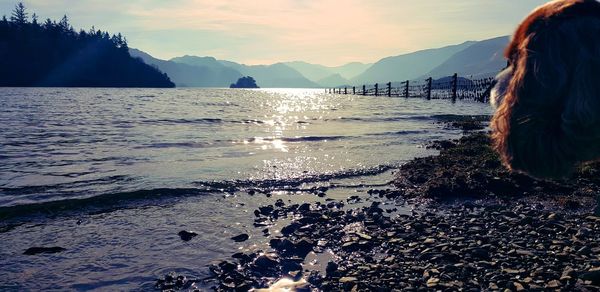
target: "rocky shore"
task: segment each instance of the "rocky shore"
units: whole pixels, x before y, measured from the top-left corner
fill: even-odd
[[[234,254],[231,259],[210,266],[214,278],[202,280],[212,282],[216,291],[245,291],[287,283],[299,291],[419,291],[423,290],[458,291],[540,291],[557,290],[600,291],[600,217],[593,215],[600,184],[599,167],[595,164],[583,165],[571,179],[560,181],[543,181],[506,171],[490,147],[488,133],[476,132],[455,141],[437,141],[428,146],[441,150],[438,156],[415,159],[399,168],[393,189],[369,190],[373,202],[370,206],[355,208],[342,202],[331,200],[326,203],[285,204],[282,200],[255,211],[257,231],[284,219],[290,222],[279,230],[271,230],[270,245],[259,250]],[[157,288],[165,291],[191,288],[195,280],[189,280],[182,276],[170,275],[157,282]],[[411,214],[398,214],[390,202],[415,206]],[[466,130],[482,128],[469,121]],[[327,190],[318,193],[327,196]]]
[[[305,290],[316,289],[327,291],[384,291],[399,290],[414,291],[429,289],[454,291],[509,290],[513,291],[555,289],[598,291],[600,287],[600,217],[550,213],[520,204],[510,207],[497,205],[484,207],[448,207],[441,213],[424,212],[390,218],[376,205],[358,210],[341,211],[334,205],[321,205],[302,211],[298,205],[278,208],[271,215],[300,217],[282,230],[283,237],[271,239],[271,250],[234,255],[235,260],[222,262],[211,267],[216,276],[216,291],[245,291],[253,287],[267,287],[282,277],[298,280],[302,278],[306,279]],[[325,273],[305,270],[305,258],[310,252],[325,253],[336,255],[325,264]]]

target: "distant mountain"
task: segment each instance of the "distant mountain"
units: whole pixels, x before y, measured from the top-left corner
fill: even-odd
[[[363,73],[373,65],[372,63],[367,64],[359,62],[353,62],[343,65],[344,66],[333,67],[333,70],[339,74],[344,78],[348,79],[352,79]]]
[[[460,77],[475,78],[493,75],[505,66],[506,62],[502,53],[508,42],[508,36],[504,36],[481,41],[470,41],[459,44],[433,49],[429,49],[382,59],[374,64],[367,64],[355,62],[336,67],[331,67],[299,61],[266,65],[246,65],[224,60],[218,60],[212,57],[185,56],[174,58],[169,61],[160,60],[133,49],[131,55],[141,57],[146,63],[151,64],[169,75],[172,80],[179,86],[216,87],[227,87],[241,77],[246,76],[252,76],[261,87],[272,88],[304,88],[335,87],[347,85],[359,86],[363,84],[385,83],[391,81],[395,84],[405,80],[414,80],[423,81],[430,76],[436,79],[445,77],[458,73]]]
[[[475,42],[470,41],[458,45],[454,45],[441,48],[424,50],[397,56],[385,58],[375,63],[363,73],[351,80],[355,84],[369,84],[378,82],[410,80],[415,79],[426,74],[444,62],[453,55],[473,45]]]
[[[220,60],[221,64],[222,64],[238,71],[247,76],[252,76],[261,87],[266,88],[318,88],[322,86],[308,79],[302,74],[288,66],[282,63],[278,63],[271,65],[244,65],[229,61]]]
[[[222,69],[224,68],[228,68],[229,67],[225,66],[220,62],[213,57],[202,57],[186,55],[185,56],[172,58],[170,61],[196,66],[205,67],[210,67]]]
[[[358,75],[363,72],[373,64],[367,64],[356,62],[350,63],[340,66],[335,67],[331,67],[299,61],[292,62],[288,62],[284,63],[286,65],[294,69],[299,72],[306,77],[306,78],[323,86],[332,86],[318,82],[321,80],[336,74],[345,79],[350,79]]]
[[[503,51],[509,42],[509,36],[504,36],[478,42],[459,52],[453,55],[443,63],[423,76],[437,78],[447,76],[457,73],[461,76],[469,77],[470,76],[477,77],[494,75],[506,66],[506,60],[503,55]]]
[[[139,50],[134,49],[130,49],[131,56],[140,58],[147,64],[155,66],[162,71],[165,72],[178,87],[229,87],[231,83],[235,83],[243,75],[237,71],[228,67],[224,66],[213,58],[214,63],[207,59],[202,61],[205,63],[200,64],[201,61],[196,58],[186,58],[183,60],[198,64],[197,66],[178,62],[162,60],[155,58],[148,54]]]
[[[285,62],[284,64],[294,69],[300,73],[308,79],[314,82],[318,82],[318,81],[336,73],[332,69],[332,68],[321,65],[315,64],[299,61],[295,61],[293,62]]]
[[[186,55],[186,56],[174,58],[170,60],[177,63],[190,65],[203,68],[206,70],[212,71],[212,80],[208,81],[214,85],[211,86],[222,87],[235,82],[243,74],[236,70],[224,65],[213,57],[202,57],[192,56]]]
[[[334,74],[329,76],[318,81],[317,83],[325,87],[336,87],[350,84],[350,81],[344,78],[339,74]]]

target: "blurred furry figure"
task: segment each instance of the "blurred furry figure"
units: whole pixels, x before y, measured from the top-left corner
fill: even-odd
[[[533,176],[544,178],[558,178],[567,176],[582,162],[600,159],[600,2],[593,0],[561,0],[550,2],[536,9],[521,23],[505,53],[510,65],[497,78],[497,84],[492,92],[492,103],[498,107],[492,121],[493,137],[494,145],[506,166],[513,170],[525,172]]]

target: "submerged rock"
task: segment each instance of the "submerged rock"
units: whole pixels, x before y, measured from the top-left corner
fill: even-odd
[[[236,242],[243,242],[249,239],[249,235],[247,234],[240,234],[240,235],[232,237],[230,238]]]
[[[171,272],[163,278],[156,281],[155,286],[158,289],[162,291],[173,291],[178,290],[193,291],[197,291],[195,284],[198,280],[193,279],[189,279],[183,275],[178,275],[173,272]]]
[[[185,241],[189,241],[198,235],[198,233],[191,231],[187,231],[183,230],[178,233],[179,237],[180,235],[181,240]]]
[[[54,253],[58,253],[66,250],[65,248],[59,247],[31,247],[24,251],[23,255],[33,255],[45,253],[50,253],[50,254]]]

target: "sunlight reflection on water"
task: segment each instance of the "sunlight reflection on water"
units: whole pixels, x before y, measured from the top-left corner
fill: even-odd
[[[197,279],[209,276],[206,267],[213,259],[223,259],[240,250],[268,248],[269,238],[257,234],[253,211],[278,199],[290,204],[319,201],[324,204],[330,199],[345,200],[350,194],[363,196],[365,206],[371,204],[367,190],[369,185],[387,185],[393,175],[386,166],[396,165],[414,157],[428,155],[433,152],[418,146],[432,140],[458,136],[459,131],[443,129],[434,115],[461,114],[488,114],[491,109],[482,104],[325,94],[322,90],[136,89],[92,89],[2,88],[0,92],[0,156],[0,206],[4,206],[115,194],[138,190],[148,200],[122,202],[123,206],[79,206],[74,216],[63,219],[54,217],[42,222],[32,222],[0,234],[0,267],[0,278],[15,285],[15,290],[35,291],[58,285],[66,290],[97,290],[106,291],[153,290],[156,279],[174,271]],[[67,247],[64,253],[37,257],[23,255],[23,249],[33,244]],[[303,183],[302,189],[325,185],[330,187],[325,198],[318,197],[311,192],[284,189],[287,184],[309,178],[314,183]],[[275,188],[270,197],[259,195],[249,196],[245,185],[238,191],[227,191],[238,186],[237,181],[250,182],[250,189],[263,182]],[[328,255],[321,254],[307,257],[306,269],[322,269]],[[190,242],[183,242],[177,234],[180,230],[195,230],[200,234]],[[190,192],[214,182],[218,193]],[[250,234],[250,239],[242,245],[229,239],[242,233]],[[299,283],[287,281],[270,288],[295,289]],[[283,225],[268,226],[271,234],[278,235]],[[401,206],[389,205],[404,212]],[[109,211],[96,213],[96,208]]]
[[[487,105],[470,103],[452,104],[446,101],[409,100],[394,98],[327,94],[321,89],[269,89],[247,90],[210,89],[87,89],[5,88],[0,90],[0,145],[3,163],[0,167],[0,187],[6,190],[0,198],[0,206],[93,196],[110,193],[162,188],[186,188],[208,181],[279,179],[296,179],[312,175],[329,174],[350,170],[397,164],[408,159],[430,153],[417,145],[453,134],[435,123],[435,114],[485,114],[489,112]]]

